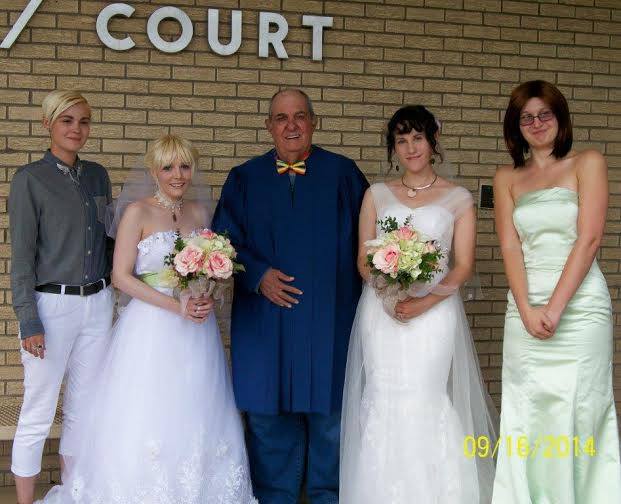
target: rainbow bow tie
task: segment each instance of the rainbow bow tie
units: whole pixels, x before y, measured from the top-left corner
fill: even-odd
[[[276,162],[277,170],[278,174],[283,174],[287,173],[291,171],[299,175],[304,175],[306,171],[306,167],[305,160],[294,162],[296,163],[288,163],[277,158]]]

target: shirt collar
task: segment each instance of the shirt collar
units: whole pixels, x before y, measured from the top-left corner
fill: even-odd
[[[50,164],[54,166],[65,175],[70,175],[73,167],[78,178],[80,176],[82,169],[82,164],[80,159],[77,156],[75,164],[72,168],[66,164],[60,159],[53,154],[49,148],[44,155],[43,159]]]

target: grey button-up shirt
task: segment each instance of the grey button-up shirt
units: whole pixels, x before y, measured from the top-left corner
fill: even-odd
[[[19,321],[21,339],[46,331],[38,313],[35,294],[35,286],[51,283],[74,285],[86,285],[110,274],[113,242],[106,236],[104,220],[107,206],[111,201],[111,184],[106,170],[99,164],[87,161],[77,160],[75,167],[67,167],[48,150],[42,159],[24,166],[16,172],[12,180],[8,204],[10,219],[11,249],[11,285],[14,310]]]

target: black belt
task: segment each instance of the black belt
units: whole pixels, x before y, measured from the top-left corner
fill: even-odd
[[[57,294],[88,296],[99,292],[108,286],[111,282],[109,276],[87,285],[68,285],[49,283],[35,287],[35,291]]]

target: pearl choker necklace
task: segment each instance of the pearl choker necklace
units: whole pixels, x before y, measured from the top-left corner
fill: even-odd
[[[181,198],[175,202],[166,196],[158,189],[154,195],[156,202],[161,206],[168,209],[172,212],[172,216],[173,222],[177,222],[177,213],[181,214],[183,203],[183,199]]]

